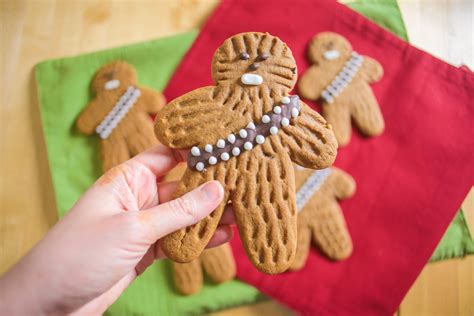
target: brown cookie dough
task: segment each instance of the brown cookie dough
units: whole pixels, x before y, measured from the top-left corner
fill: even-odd
[[[235,278],[236,270],[236,266],[230,245],[227,243],[217,247],[204,250],[199,258],[187,263],[182,263],[172,262],[174,284],[176,288],[181,294],[188,295],[195,294],[202,288],[203,282],[203,269],[215,285],[216,284],[220,284]]]
[[[341,260],[347,258],[352,253],[352,242],[345,221],[342,211],[338,203],[338,199],[344,199],[353,196],[356,186],[354,179],[348,174],[340,169],[333,167],[316,171],[299,167],[295,168],[298,205],[299,210],[298,219],[298,244],[295,259],[291,265],[290,270],[299,270],[305,265],[307,257],[309,253],[311,241],[328,257],[334,260]]]
[[[333,132],[322,117],[290,93],[297,79],[296,64],[289,47],[278,38],[266,33],[239,33],[227,40],[216,50],[212,63],[212,73],[215,85],[196,89],[172,101],[157,114],[155,130],[158,140],[167,146],[179,149],[191,149],[187,169],[176,194],[180,196],[209,180],[219,180],[225,188],[225,198],[219,207],[200,223],[166,236],[162,241],[162,249],[172,259],[179,262],[188,262],[198,258],[214,232],[227,202],[232,200],[239,232],[249,258],[260,271],[267,273],[279,273],[285,271],[293,260],[296,249],[296,210],[293,162],[315,169],[326,168],[333,163],[337,150],[337,145]],[[272,129],[265,128],[265,124],[272,124]],[[195,161],[191,156],[201,159]]]
[[[157,143],[153,130],[153,123],[149,115],[157,113],[165,103],[165,99],[161,93],[137,85],[137,75],[135,69],[124,61],[116,61],[105,65],[98,70],[92,82],[92,88],[96,95],[81,113],[76,122],[76,126],[82,134],[91,135],[97,133],[101,140],[101,146],[102,168],[104,172],[152,146]]]
[[[312,65],[303,75],[298,84],[299,91],[302,97],[311,100],[321,100],[323,115],[332,126],[338,142],[341,147],[349,143],[351,132],[351,117],[362,134],[369,136],[378,136],[384,131],[384,120],[377,101],[369,84],[380,80],[383,74],[383,68],[377,61],[367,56],[363,56],[354,51],[347,39],[336,33],[325,32],[317,34],[311,41],[307,52]]]

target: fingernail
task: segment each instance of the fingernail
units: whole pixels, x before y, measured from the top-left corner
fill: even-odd
[[[200,191],[204,193],[206,197],[209,201],[214,202],[218,200],[221,200],[224,192],[222,185],[217,181],[211,181],[206,183],[201,186]]]

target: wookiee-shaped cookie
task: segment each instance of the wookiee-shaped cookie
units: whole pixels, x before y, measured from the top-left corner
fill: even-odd
[[[87,135],[98,134],[101,140],[101,154],[104,172],[109,169],[125,161],[157,143],[153,130],[153,123],[149,115],[157,112],[165,105],[165,100],[162,94],[137,85],[137,75],[135,69],[124,61],[117,61],[105,65],[98,70],[92,82],[92,88],[96,95],[94,99],[88,104],[78,118],[76,124],[79,131]]]
[[[347,173],[337,168],[333,167],[315,171],[299,167],[295,168],[296,177],[298,217],[298,242],[296,256],[290,268],[292,270],[299,270],[305,265],[310,249],[311,239],[326,256],[334,260],[341,260],[346,258],[352,253],[352,243],[341,208],[338,203],[338,199],[343,199],[351,197],[355,193],[356,185],[354,179]]]
[[[322,103],[322,111],[325,118],[332,126],[338,142],[342,146],[349,142],[351,133],[351,118],[362,133],[367,136],[373,136],[380,135],[384,129],[384,120],[376,99],[369,84],[380,80],[383,74],[383,68],[377,61],[369,57],[360,55],[352,49],[351,45],[345,38],[338,34],[330,32],[326,32],[316,35],[309,44],[309,58],[312,65],[304,74],[298,84],[299,91],[303,97],[312,100],[320,99]]]
[[[216,284],[220,284],[230,280],[234,279],[236,272],[236,266],[230,245],[227,243],[217,247],[204,250],[199,258],[187,263],[182,263],[172,262],[173,269],[174,283],[176,288],[181,294],[188,295],[195,294],[202,288],[203,282],[203,269],[215,285]]]
[[[188,262],[198,257],[214,232],[227,202],[232,201],[239,233],[249,258],[260,271],[268,273],[279,273],[286,270],[294,258],[296,247],[296,207],[293,162],[314,169],[326,168],[333,163],[337,150],[337,143],[331,129],[322,117],[290,93],[297,79],[295,60],[286,44],[276,37],[262,33],[242,33],[229,38],[215,52],[212,63],[212,75],[216,85],[196,89],[172,101],[157,114],[155,130],[158,140],[167,146],[179,149],[191,149],[188,158],[188,167],[176,193],[176,198],[210,180],[219,180],[225,188],[225,197],[220,206],[206,218],[197,224],[169,235],[162,239],[161,246],[170,259],[180,262]]]

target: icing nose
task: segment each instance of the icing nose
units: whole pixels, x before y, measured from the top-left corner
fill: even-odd
[[[324,58],[328,60],[332,60],[336,59],[340,56],[340,52],[337,50],[329,50],[324,52]]]
[[[263,79],[260,75],[254,74],[246,73],[241,76],[241,82],[246,85],[250,85],[255,86],[259,85],[263,83]]]
[[[120,85],[120,81],[116,79],[108,81],[107,81],[104,86],[104,87],[106,90],[110,90],[118,88]]]

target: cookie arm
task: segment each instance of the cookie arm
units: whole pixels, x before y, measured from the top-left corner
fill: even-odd
[[[76,126],[78,130],[82,133],[86,135],[92,135],[95,131],[96,127],[100,124],[105,116],[101,110],[101,102],[96,97],[88,104],[78,117],[76,121]]]
[[[159,141],[163,144],[168,147],[179,149],[184,149],[189,148],[195,145],[204,143],[210,136],[210,131],[222,129],[222,122],[226,120],[225,115],[228,114],[222,104],[216,100],[215,86],[209,86],[194,90],[171,101],[157,114],[155,121],[155,133]]]
[[[320,71],[318,67],[312,64],[305,72],[298,83],[298,88],[300,95],[306,99],[311,100],[316,100],[320,97],[322,92],[325,88],[323,81],[317,79],[324,76]]]
[[[368,83],[371,83],[379,81],[382,78],[383,74],[383,68],[379,62],[372,58],[367,56],[364,56],[364,61],[361,68],[361,73],[366,79]]]
[[[163,107],[166,103],[166,102],[165,98],[162,93],[153,90],[148,88],[142,87],[140,87],[141,97],[141,103],[140,103],[144,111],[145,111],[150,114],[155,114],[159,112]]]
[[[333,188],[335,197],[338,199],[343,199],[352,197],[354,195],[356,188],[356,183],[352,176],[346,172],[340,169],[333,167],[332,173],[328,181],[332,182],[331,187]]]
[[[292,124],[282,129],[281,134],[282,141],[288,150],[292,161],[301,166],[313,169],[322,169],[332,165],[336,157],[338,145],[331,127],[319,114],[304,103],[300,101],[300,115],[296,118],[292,119]]]

